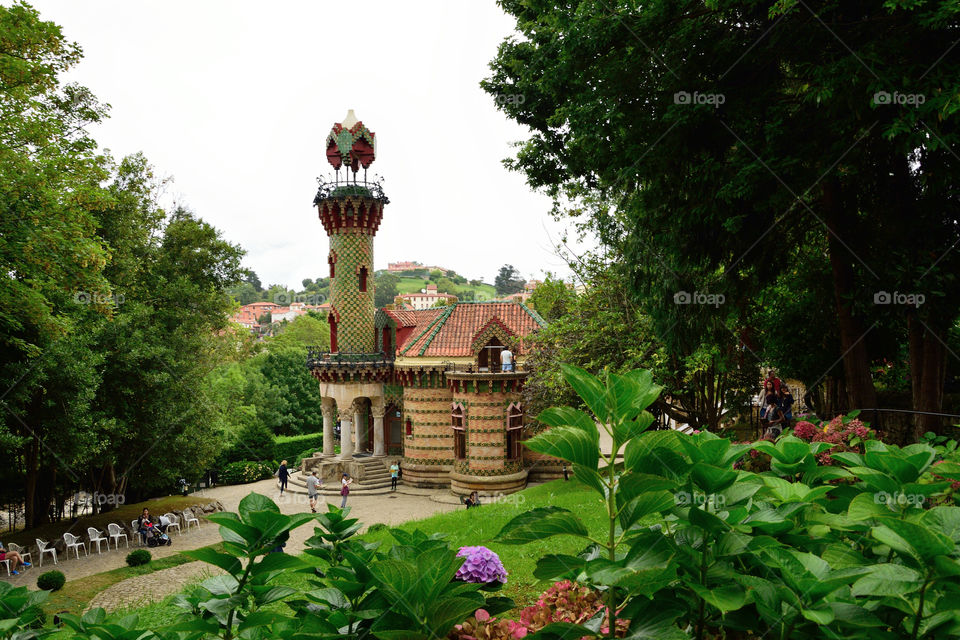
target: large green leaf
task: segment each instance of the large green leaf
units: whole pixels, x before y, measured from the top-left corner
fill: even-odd
[[[516,516],[501,529],[497,536],[498,541],[507,544],[523,544],[552,536],[565,534],[589,539],[589,532],[577,516],[565,509],[550,506],[538,508]]]
[[[597,418],[601,422],[605,424],[611,420],[606,403],[606,390],[600,380],[583,369],[569,364],[561,364],[562,375]]]
[[[919,590],[923,583],[923,577],[919,572],[902,565],[886,563],[870,566],[868,575],[859,579],[852,587],[852,595],[857,596],[904,596]]]
[[[667,491],[651,491],[639,495],[630,500],[620,509],[619,518],[622,529],[627,530],[643,518],[651,514],[664,512],[675,506],[675,500],[673,494]]]
[[[269,497],[253,492],[243,498],[238,505],[238,511],[242,519],[246,520],[249,514],[256,511],[268,511],[280,514],[279,508]]]
[[[575,464],[582,465],[590,469],[597,469],[600,454],[596,439],[590,437],[580,427],[554,427],[540,433],[524,443],[526,447],[539,453],[550,455]]]
[[[691,469],[691,476],[694,481],[705,493],[710,494],[716,493],[731,485],[736,480],[738,473],[731,469],[718,467],[704,463],[696,463]]]
[[[697,583],[689,581],[683,581],[687,586],[701,598],[714,607],[725,613],[737,610],[743,607],[747,601],[747,593],[745,589],[738,584],[734,584],[723,586],[719,586],[705,587]]]
[[[579,428],[596,440],[598,441],[599,437],[598,425],[594,419],[584,412],[567,406],[561,407],[554,407],[546,409],[537,416],[537,420],[543,424],[552,427],[570,426]]]
[[[261,538],[261,532],[256,528],[240,521],[237,515],[233,513],[223,512],[219,513],[212,513],[207,516],[209,520],[220,525],[222,534],[226,540],[229,537],[223,533],[224,528],[240,537],[234,538],[230,540],[244,545],[255,545]]]
[[[892,518],[884,521],[882,527],[875,527],[872,531],[886,528],[896,533],[899,537],[908,542],[909,546],[914,550],[916,556],[925,563],[930,562],[936,555],[952,555],[956,544],[946,535],[932,530],[924,526],[901,520]]]
[[[225,553],[218,552],[209,547],[205,547],[196,549],[183,551],[184,555],[219,567],[235,577],[239,576],[242,571],[242,566],[238,558]]]
[[[533,574],[538,580],[553,580],[565,576],[579,572],[584,566],[586,561],[582,558],[563,554],[546,554],[539,559]]]

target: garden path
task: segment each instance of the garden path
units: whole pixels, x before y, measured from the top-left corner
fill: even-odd
[[[459,504],[450,504],[448,490],[426,490],[401,487],[399,491],[387,495],[350,496],[348,504],[352,509],[351,514],[368,526],[377,523],[392,525],[462,508]],[[190,580],[200,575],[204,563],[189,563],[180,566],[125,580],[104,590],[98,597],[115,606],[127,606],[134,602],[133,598],[143,593],[143,582],[131,582],[149,578],[151,600],[176,592]],[[273,499],[284,513],[307,512],[309,508],[306,495],[289,492],[280,497],[275,478],[250,484],[222,486],[203,490],[191,495],[219,500],[227,511],[236,511],[240,500],[251,492],[261,493]],[[126,548],[121,546],[120,551],[112,550],[99,555],[95,552],[86,558],[81,551],[79,560],[72,555],[68,558],[63,553],[55,568],[63,572],[68,580],[65,589],[69,589],[69,581],[125,566]],[[221,541],[218,527],[202,518],[201,528],[192,527],[181,535],[174,533],[172,546],[149,549],[154,558],[164,557],[184,551],[214,544]],[[47,555],[42,568],[34,567],[8,579],[12,584],[35,586],[36,577],[44,571],[55,567]],[[293,531],[285,551],[289,553],[301,553],[307,539],[313,535],[313,527],[306,525]],[[322,502],[317,511],[326,509]]]

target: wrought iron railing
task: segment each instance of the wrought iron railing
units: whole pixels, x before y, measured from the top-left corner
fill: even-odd
[[[529,370],[525,363],[520,363],[514,362],[509,369],[504,369],[502,364],[496,362],[492,366],[481,366],[476,363],[461,363],[445,362],[443,365],[445,371],[457,373],[507,373],[528,372]]]
[[[331,352],[319,347],[308,347],[307,363],[308,367],[324,364],[329,365],[359,365],[366,364],[374,366],[383,366],[391,362],[394,354],[389,354],[383,351],[368,353],[336,352]]]
[[[315,205],[325,200],[348,196],[360,196],[373,198],[387,204],[390,200],[385,196],[381,179],[355,181],[345,180],[325,180],[318,178],[319,188],[314,200]]]

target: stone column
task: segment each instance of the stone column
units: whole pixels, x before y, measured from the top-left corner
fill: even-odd
[[[340,460],[352,460],[353,456],[354,447],[352,439],[352,423],[354,418],[355,408],[353,404],[349,404],[341,409],[340,413],[341,425],[341,449]]]
[[[373,421],[374,449],[373,456],[381,457],[385,455],[384,446],[384,424],[385,408],[383,398],[372,399],[371,410]]]
[[[323,457],[329,458],[335,456],[335,436],[334,431],[336,415],[336,407],[333,398],[322,398],[322,404],[323,426]]]
[[[356,434],[356,448],[358,452],[365,452],[367,447],[367,424],[368,426],[366,404],[364,400],[358,399],[355,403],[356,411],[354,427]]]

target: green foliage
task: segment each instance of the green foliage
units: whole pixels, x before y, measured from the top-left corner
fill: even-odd
[[[31,640],[44,634],[39,630],[43,625],[46,618],[41,605],[49,598],[49,590],[31,591],[25,586],[15,587],[4,581],[0,586],[0,634],[4,638],[15,640]]]
[[[43,573],[37,579],[37,585],[38,589],[49,591],[57,591],[63,587],[66,581],[65,575],[62,572],[54,570]]]
[[[274,457],[278,460],[288,460],[289,464],[293,465],[297,464],[302,457],[307,457],[312,456],[314,452],[322,450],[323,438],[322,433],[309,433],[295,436],[280,436],[275,439],[275,453]],[[309,456],[303,456],[305,452]]]
[[[542,579],[568,578],[600,591],[610,612],[627,622],[626,637],[687,638],[687,628],[697,637],[864,638],[947,638],[960,631],[960,610],[955,577],[960,574],[960,508],[936,502],[960,476],[960,466],[924,443],[901,448],[870,439],[862,442],[863,452],[832,452],[836,466],[818,466],[817,457],[831,448],[831,442],[805,442],[787,434],[776,442],[733,444],[706,431],[690,437],[674,431],[645,431],[652,421],[645,410],[660,391],[646,371],[597,378],[576,367],[564,367],[562,374],[591,413],[569,408],[548,409],[538,419],[552,428],[525,443],[531,450],[550,454],[574,464],[574,473],[606,503],[608,534],[596,538],[573,511],[543,507],[518,516],[501,529],[499,540],[516,545],[561,534],[581,538],[586,546],[578,556],[547,555],[538,562],[537,575]],[[731,468],[752,447],[774,460],[771,471],[760,474]],[[608,454],[598,454],[597,425],[606,431],[613,445]],[[583,624],[564,629],[575,636],[600,636],[595,625]],[[616,620],[606,619],[607,636],[612,638]],[[657,515],[662,521],[652,526],[644,519]],[[618,451],[624,453],[622,468],[615,464]],[[544,629],[559,634],[559,627]]]
[[[375,274],[374,283],[375,290],[374,301],[375,307],[380,308],[393,303],[395,298],[399,293],[398,286],[400,278],[392,273],[380,271]]]
[[[151,553],[145,549],[137,549],[127,554],[126,559],[125,559],[128,566],[133,567],[144,565],[149,563],[152,558]]]
[[[273,461],[238,461],[226,464],[219,471],[219,480],[220,484],[244,484],[270,478],[276,470],[277,466]]]
[[[548,271],[542,282],[536,287],[527,303],[535,309],[548,323],[557,320],[566,315],[575,303],[576,296],[571,286]]]
[[[506,264],[501,267],[494,281],[494,285],[497,295],[504,296],[522,291],[525,284],[525,280],[517,269],[511,265]]]

